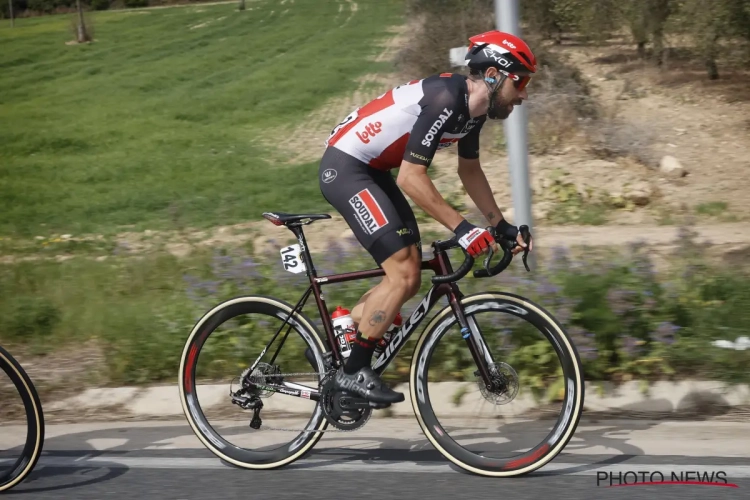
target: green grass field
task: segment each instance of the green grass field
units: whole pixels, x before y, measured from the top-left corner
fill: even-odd
[[[248,10],[240,13],[235,4],[129,11],[98,12],[89,14],[96,43],[66,45],[73,38],[71,16],[51,16],[18,20],[13,30],[4,24],[0,36],[0,235],[18,237],[67,233],[113,233],[123,229],[163,229],[175,225],[201,227],[258,219],[263,210],[328,210],[316,183],[317,164],[291,164],[284,162],[283,147],[295,138],[279,136],[279,152],[260,146],[257,135],[277,126],[298,123],[328,98],[356,89],[356,77],[387,68],[391,64],[370,61],[390,34],[385,29],[403,22],[403,0],[360,0],[352,19],[349,4],[327,0],[298,0],[283,6],[276,0],[249,1]]]

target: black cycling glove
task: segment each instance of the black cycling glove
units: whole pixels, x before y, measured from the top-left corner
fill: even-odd
[[[505,219],[501,219],[495,227],[498,237],[500,237],[512,241],[517,241],[517,237],[520,230],[517,227],[510,224]]]

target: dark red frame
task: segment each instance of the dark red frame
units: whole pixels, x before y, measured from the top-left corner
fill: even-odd
[[[397,333],[389,341],[380,357],[373,364],[374,371],[379,374],[388,367],[417,327],[440,298],[446,296],[449,304],[457,318],[464,338],[478,369],[478,375],[488,384],[492,384],[486,359],[479,353],[485,350],[479,347],[473,335],[467,335],[470,330],[459,300],[463,295],[455,282],[444,283],[434,284]],[[286,226],[296,235],[300,245],[310,285],[294,309],[294,313],[301,309],[311,293],[314,294],[325,331],[325,336],[337,367],[343,362],[330,318],[321,290],[322,285],[334,284],[383,276],[386,272],[381,268],[322,276],[318,276],[301,227],[302,223],[293,223]],[[460,247],[456,242],[442,242],[438,241],[431,244],[435,255],[432,259],[422,261],[421,270],[432,270],[436,276],[445,276],[455,274],[446,250]]]

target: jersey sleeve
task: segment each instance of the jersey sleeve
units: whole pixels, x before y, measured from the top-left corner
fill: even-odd
[[[469,133],[458,141],[457,146],[459,156],[466,159],[478,159],[480,146],[479,142],[480,132],[487,118],[483,116]]]
[[[454,127],[457,120],[457,105],[458,101],[455,94],[448,85],[436,85],[425,89],[425,93],[421,106],[421,111],[413,127],[404,152],[403,160],[429,167],[437,150],[440,139],[444,132]]]

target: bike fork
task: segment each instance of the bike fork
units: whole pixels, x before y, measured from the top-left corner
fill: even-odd
[[[466,342],[469,350],[478,368],[475,374],[480,376],[487,388],[492,388],[493,382],[489,367],[494,361],[485,341],[477,324],[473,317],[467,319],[460,301],[463,296],[455,283],[451,283],[452,290],[448,295],[448,301],[460,326],[460,330],[462,337]]]

